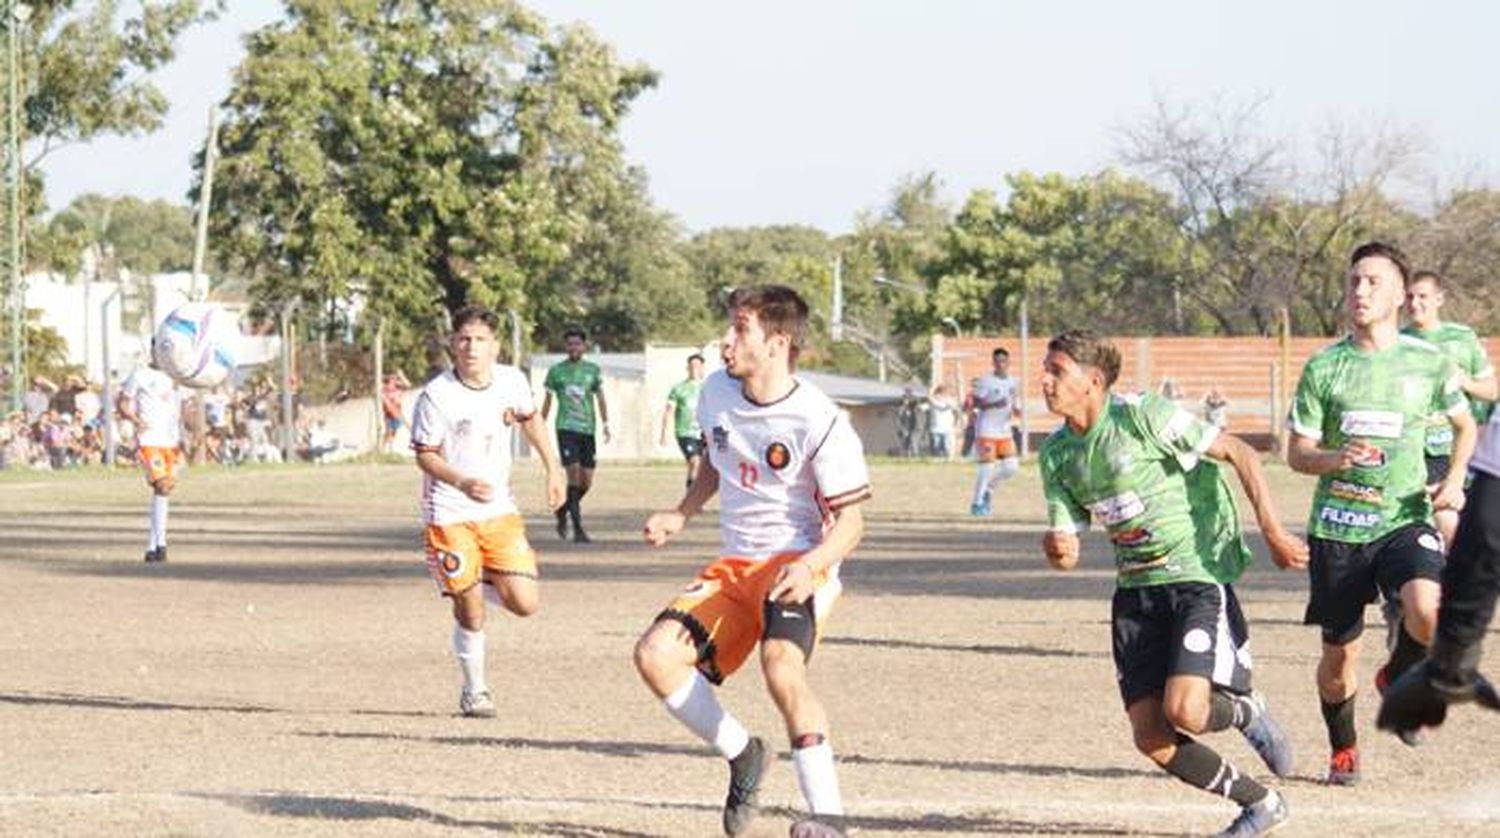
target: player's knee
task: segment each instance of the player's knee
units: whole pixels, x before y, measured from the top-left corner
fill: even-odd
[[[1208,707],[1201,702],[1190,700],[1184,697],[1169,697],[1163,703],[1163,713],[1170,724],[1175,728],[1192,733],[1201,732],[1207,723]]]
[[[995,475],[998,480],[1007,480],[1015,476],[1019,469],[1019,460],[1013,457],[1000,460],[995,466]]]
[[[1155,726],[1138,727],[1133,730],[1133,739],[1138,752],[1160,764],[1164,764],[1170,759],[1171,751],[1175,744],[1175,736],[1171,731]]]
[[[798,690],[804,687],[806,682],[806,664],[805,655],[801,648],[790,642],[763,642],[761,658],[763,673],[769,687],[776,692],[782,692]]]
[[[658,623],[641,636],[634,647],[633,658],[637,670],[648,683],[654,684],[685,665],[691,666],[691,662],[686,660],[691,653],[683,648],[683,645],[665,623]]]

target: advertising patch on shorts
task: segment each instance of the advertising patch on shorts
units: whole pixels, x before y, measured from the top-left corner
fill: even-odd
[[[439,550],[438,555],[439,565],[444,575],[450,579],[460,578],[464,572],[465,561],[463,555],[447,551]]]
[[[1417,538],[1419,545],[1431,551],[1438,553],[1443,553],[1443,546],[1441,540],[1437,535],[1430,533],[1424,533]]]
[[[1197,654],[1205,653],[1212,648],[1212,638],[1206,630],[1200,628],[1196,628],[1187,632],[1183,637],[1182,644],[1187,651]]]

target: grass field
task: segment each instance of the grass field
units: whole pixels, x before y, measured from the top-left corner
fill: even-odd
[[[0,483],[5,548],[0,566],[0,835],[370,836],[505,833],[593,836],[716,835],[725,768],[664,712],[637,679],[629,659],[634,637],[717,546],[714,515],[705,515],[671,548],[652,552],[637,537],[645,512],[675,502],[681,467],[605,464],[585,505],[594,545],[556,542],[544,515],[529,518],[543,564],[543,611],[529,621],[491,615],[489,667],[501,714],[488,722],[455,717],[458,677],[448,647],[451,617],[421,567],[415,467],[383,464],[188,473],[172,505],[170,562],[143,565],[146,490],[135,472],[78,476],[8,475]],[[1080,571],[1054,574],[1041,558],[1042,506],[1034,469],[1004,487],[991,520],[967,517],[968,467],[877,463],[865,544],[845,569],[846,594],[814,661],[813,680],[829,707],[846,801],[861,834],[1189,834],[1215,831],[1232,819],[1234,807],[1174,782],[1134,753],[1114,684],[1107,624],[1112,575],[1106,542],[1091,535]],[[1312,681],[1318,635],[1300,624],[1305,579],[1272,569],[1263,557],[1240,587],[1254,638],[1258,681],[1299,746],[1298,776],[1278,784],[1293,807],[1286,835],[1500,835],[1500,720],[1465,710],[1418,750],[1373,731],[1373,689],[1364,689],[1358,715],[1367,782],[1354,790],[1319,786],[1327,748]],[[768,808],[753,834],[782,836],[800,799],[775,713],[752,666],[723,690],[726,705],[783,752],[762,796]],[[1289,521],[1301,521],[1311,489],[1307,481],[1273,469],[1276,494]],[[1265,773],[1236,733],[1208,739],[1244,769]],[[539,474],[523,468],[516,485],[525,508],[540,509]]]

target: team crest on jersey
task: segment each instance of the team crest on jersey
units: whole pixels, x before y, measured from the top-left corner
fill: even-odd
[[[503,424],[508,427],[516,423],[516,414],[514,410],[507,408],[502,415]]]
[[[470,433],[472,425],[471,421],[467,419],[461,419],[454,427],[454,434],[459,437],[466,436]]]
[[[724,452],[728,450],[728,433],[726,429],[720,426],[716,426],[711,430],[712,441],[716,450],[720,452]]]
[[[783,443],[777,441],[770,444],[764,452],[764,460],[767,465],[774,470],[781,470],[791,463],[791,454],[789,448]]]

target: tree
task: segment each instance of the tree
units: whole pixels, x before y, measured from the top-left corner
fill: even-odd
[[[1287,142],[1269,138],[1258,122],[1263,100],[1198,109],[1171,106],[1159,99],[1153,112],[1125,129],[1122,161],[1169,186],[1183,211],[1180,215],[1179,288],[1225,334],[1270,334],[1275,330],[1281,308],[1289,308],[1295,330],[1333,334],[1341,325],[1342,260],[1356,239],[1403,230],[1408,221],[1382,193],[1383,185],[1414,161],[1419,145],[1413,137],[1380,125],[1359,129],[1332,123],[1319,133],[1316,158],[1310,170],[1293,160]]]
[[[198,0],[140,0],[134,15],[122,15],[117,0],[81,4],[73,0],[33,0],[23,40],[26,50],[24,72],[28,90],[24,102],[25,135],[34,153],[26,165],[33,174],[49,154],[59,148],[110,134],[141,135],[158,130],[169,105],[149,75],[174,59],[178,36],[188,28],[215,15],[221,3]],[[34,198],[41,196],[39,179],[28,186]],[[32,208],[40,211],[40,200]]]
[[[1500,284],[1495,281],[1496,266],[1500,264],[1500,192],[1491,189],[1465,188],[1452,191],[1438,206],[1434,213],[1411,233],[1409,253],[1415,266],[1432,269],[1444,277],[1447,301],[1443,315],[1475,327],[1481,334],[1500,335]]]
[[[326,329],[337,302],[363,293],[369,313],[391,324],[397,353],[416,358],[421,337],[443,324],[447,312],[469,302],[514,309],[535,323],[564,263],[585,240],[602,203],[627,179],[616,131],[631,102],[657,78],[649,68],[621,66],[609,48],[580,26],[553,33],[538,16],[507,0],[438,0],[417,4],[392,0],[291,0],[287,20],[253,33],[227,103],[214,191],[214,236],[225,259],[254,277],[253,294],[264,310],[296,298]]]
[[[118,279],[122,268],[139,275],[191,270],[194,241],[193,213],[189,207],[162,200],[145,201],[134,197],[109,198],[95,194],[86,194],[77,198],[52,218],[37,238],[45,247],[37,256],[46,256],[44,263],[65,274],[75,274],[80,268],[80,254],[89,248],[94,251],[92,259],[103,279]]]

